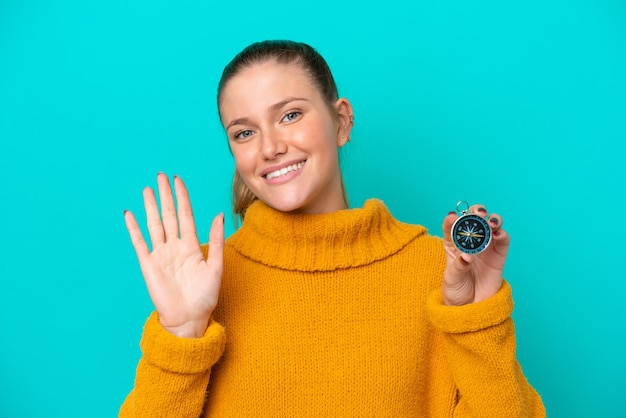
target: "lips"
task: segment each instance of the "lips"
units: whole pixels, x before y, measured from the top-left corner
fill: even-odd
[[[269,180],[286,175],[287,174],[298,170],[302,168],[305,164],[307,160],[304,160],[299,162],[290,164],[276,169],[269,169],[271,170],[262,175],[265,179]]]

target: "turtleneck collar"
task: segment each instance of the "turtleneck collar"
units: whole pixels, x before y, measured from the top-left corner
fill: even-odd
[[[246,257],[266,265],[288,270],[303,271],[331,271],[336,269],[362,266],[385,258],[397,252],[415,238],[427,232],[424,227],[401,223],[394,219],[382,201],[370,198],[360,209],[348,209],[326,214],[309,215],[280,212],[257,200],[248,208],[242,227],[228,239],[227,245]]]

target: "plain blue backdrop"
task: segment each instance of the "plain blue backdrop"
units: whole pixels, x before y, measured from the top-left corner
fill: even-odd
[[[261,39],[287,38],[311,43],[325,56],[334,71],[341,93],[352,101],[357,119],[351,143],[341,153],[351,204],[359,207],[367,197],[381,197],[400,220],[422,224],[439,237],[441,220],[460,198],[501,213],[513,241],[505,275],[514,288],[519,360],[529,380],[542,395],[550,417],[624,417],[625,278],[623,256],[623,230],[626,123],[626,3],[616,0],[468,1],[347,1],[275,2],[145,1],[0,0],[0,259],[0,417],[112,417],[133,385],[142,325],[152,307],[124,226],[122,211],[130,208],[142,218],[141,189],[154,184],[157,171],[183,176],[190,190],[200,237],[206,241],[210,220],[219,211],[230,212],[230,184],[233,166],[215,107],[216,86],[224,65],[245,45]]]

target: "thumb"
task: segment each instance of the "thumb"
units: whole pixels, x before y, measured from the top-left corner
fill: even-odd
[[[209,247],[207,260],[212,264],[218,266],[221,270],[223,262],[224,242],[224,214],[220,213],[213,219],[209,235]]]
[[[449,285],[453,286],[462,282],[465,281],[465,277],[467,272],[471,269],[471,265],[473,258],[466,254],[461,253],[457,258],[453,260],[449,260],[448,265],[445,271],[444,277],[444,281]],[[448,255],[448,257],[452,257],[452,255]]]
[[[452,264],[458,266],[459,270],[463,272],[469,271],[471,263],[473,259],[471,256],[463,253],[461,253],[457,258],[456,262]]]
[[[444,303],[447,305],[463,305],[470,302],[474,295],[474,282],[467,279],[467,273],[471,266],[471,261],[467,261],[465,257],[472,258],[465,254],[461,254],[454,260],[450,260],[444,274],[443,286],[442,288]]]

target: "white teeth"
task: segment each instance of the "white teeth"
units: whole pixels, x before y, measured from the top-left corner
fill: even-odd
[[[288,166],[278,170],[269,173],[265,175],[266,179],[270,180],[270,179],[278,177],[286,174],[290,172],[295,171],[299,169],[304,165],[306,161],[302,161],[302,162]]]

